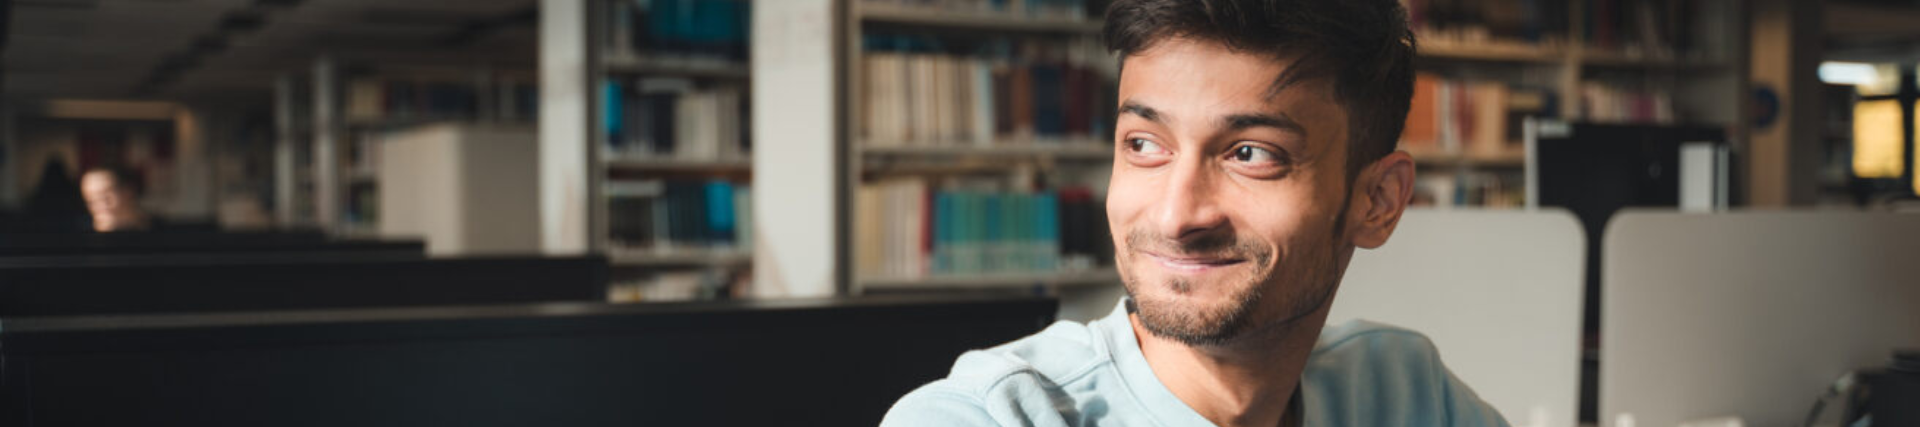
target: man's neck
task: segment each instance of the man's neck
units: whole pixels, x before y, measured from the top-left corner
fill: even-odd
[[[1258,427],[1279,426],[1288,415],[1289,402],[1297,390],[1303,370],[1329,311],[1322,309],[1284,325],[1253,332],[1244,343],[1218,347],[1196,347],[1154,335],[1142,326],[1137,316],[1130,314],[1129,318],[1144,357],[1159,381],[1179,399],[1214,424],[1225,427],[1241,426]]]

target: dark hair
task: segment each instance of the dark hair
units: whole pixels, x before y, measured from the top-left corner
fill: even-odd
[[[1269,93],[1276,93],[1297,81],[1330,77],[1336,102],[1345,107],[1349,120],[1347,176],[1350,181],[1362,167],[1394,151],[1404,126],[1413,91],[1412,61],[1416,43],[1407,23],[1406,12],[1397,0],[1116,0],[1108,8],[1104,32],[1108,49],[1119,54],[1122,61],[1168,39],[1187,38],[1223,44],[1230,50],[1295,60],[1292,66],[1276,79]]]
[[[114,180],[115,186],[125,190],[136,197],[144,195],[144,178],[134,169],[121,165],[106,165],[88,168],[87,173],[104,172]]]

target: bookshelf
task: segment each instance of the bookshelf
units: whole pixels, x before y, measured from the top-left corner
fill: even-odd
[[[1119,283],[1110,261],[1103,205],[1105,181],[1112,160],[1110,100],[1117,76],[1116,65],[1098,42],[1099,14],[1076,2],[1030,2],[996,8],[986,1],[927,4],[881,0],[844,1],[844,53],[835,67],[841,78],[843,162],[847,176],[839,213],[846,218],[848,241],[841,248],[846,276],[845,293],[1057,289]]]
[[[614,267],[610,299],[620,302],[729,298],[753,266],[752,176],[750,100],[752,77],[747,26],[754,2],[745,0],[585,0],[588,132],[586,138],[589,223],[586,239],[590,251],[606,254]]]
[[[284,74],[275,85],[275,113],[280,139],[276,161],[282,173],[276,176],[278,223],[289,226],[313,226],[341,236],[372,237],[379,235],[379,145],[387,135],[438,123],[491,124],[528,124],[537,114],[538,101],[536,76],[527,68],[486,63],[443,64],[403,63],[324,56],[316,59],[309,71]]]
[[[1441,207],[1519,208],[1526,205],[1525,136],[1521,124],[1530,119],[1565,122],[1603,122],[1647,124],[1706,124],[1726,126],[1735,142],[1745,138],[1741,111],[1745,83],[1744,0],[1701,0],[1685,2],[1658,2],[1642,0],[1491,0],[1474,4],[1428,0],[1405,0],[1420,44],[1416,67],[1420,74],[1414,106],[1401,147],[1414,155],[1421,177],[1417,198]],[[1432,119],[1424,129],[1415,122]],[[1504,132],[1484,133],[1490,127]]]

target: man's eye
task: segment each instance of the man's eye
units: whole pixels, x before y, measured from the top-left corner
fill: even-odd
[[[1140,138],[1132,138],[1127,141],[1127,148],[1135,152],[1146,154],[1161,154],[1165,152],[1164,148],[1157,144],[1149,140]]]
[[[1279,154],[1267,149],[1250,145],[1243,145],[1234,149],[1232,153],[1233,160],[1249,163],[1277,163],[1282,160]]]

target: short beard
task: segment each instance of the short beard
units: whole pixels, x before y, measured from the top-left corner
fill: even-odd
[[[1234,343],[1256,331],[1287,325],[1322,309],[1330,300],[1341,274],[1336,256],[1350,202],[1350,197],[1343,202],[1326,247],[1297,254],[1305,257],[1306,264],[1292,269],[1280,268],[1290,274],[1305,274],[1294,284],[1318,288],[1291,301],[1277,320],[1260,322],[1254,315],[1268,295],[1265,290],[1276,278],[1272,269],[1258,267],[1236,282],[1243,285],[1231,296],[1227,307],[1204,310],[1188,310],[1151,298],[1144,300],[1138,297],[1139,279],[1130,274],[1121,275],[1127,296],[1126,306],[1129,313],[1137,315],[1141,326],[1153,335],[1195,347],[1220,347]],[[1151,246],[1184,254],[1231,254],[1248,262],[1266,262],[1274,255],[1268,248],[1243,242],[1231,235],[1202,237],[1188,242],[1175,242],[1146,230],[1134,229],[1126,237],[1130,252]],[[1177,293],[1187,292],[1195,285],[1185,278],[1175,278],[1165,285]],[[1129,252],[1121,267],[1123,271],[1134,265]]]

